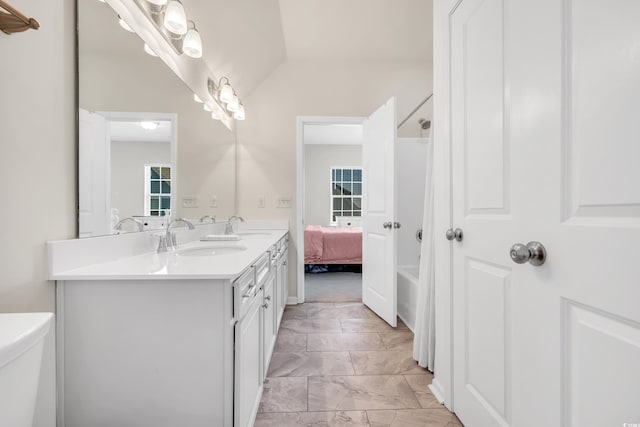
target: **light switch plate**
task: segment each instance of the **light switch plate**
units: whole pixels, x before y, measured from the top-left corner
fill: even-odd
[[[276,207],[279,208],[291,208],[292,204],[291,196],[278,196],[277,201]]]
[[[194,196],[186,196],[182,198],[182,204],[183,208],[197,208],[198,206],[198,197]]]
[[[213,208],[217,208],[217,197],[216,195],[212,195],[210,198],[210,204],[209,206]]]
[[[260,208],[265,208],[266,203],[266,199],[264,195],[260,195],[259,197],[258,195],[258,200],[257,207]]]

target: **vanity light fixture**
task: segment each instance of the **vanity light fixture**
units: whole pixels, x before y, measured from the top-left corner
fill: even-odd
[[[120,26],[125,30],[129,32],[135,32],[119,15],[118,17],[118,21]]]
[[[167,4],[164,13],[163,25],[170,32],[181,36],[187,33],[188,28],[185,10],[180,0],[170,0]]]
[[[201,37],[193,21],[187,21],[194,26],[188,30],[183,40],[182,50],[184,54],[190,57],[195,58],[202,58],[202,44]]]
[[[146,130],[155,130],[159,126],[159,122],[151,121],[141,121],[140,124],[141,127]]]
[[[245,111],[240,100],[236,94],[227,77],[224,76],[219,79],[217,84],[213,79],[209,78],[207,84],[209,94],[218,102],[213,106],[220,109],[219,114],[212,114],[212,118],[217,119],[230,113],[232,117],[238,120],[244,120],[245,116]],[[226,104],[226,112],[225,109],[225,105]]]
[[[222,117],[221,114],[220,110],[213,110],[211,114],[212,119],[217,120],[221,120]]]
[[[145,42],[144,47],[144,51],[148,54],[155,57],[159,57],[158,56]]]
[[[194,94],[193,97],[194,101],[198,103],[203,103],[203,100],[199,98],[200,97],[196,94]]]
[[[153,4],[157,6],[162,6],[166,4],[167,2],[167,0],[147,0],[147,2]]]
[[[213,110],[208,104],[204,103],[203,107],[205,111],[210,112],[214,111]]]

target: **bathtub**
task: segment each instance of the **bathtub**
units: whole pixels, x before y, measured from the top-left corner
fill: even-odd
[[[417,307],[419,266],[398,266],[397,271],[397,287],[398,309],[398,315],[409,328],[414,331],[415,320]]]

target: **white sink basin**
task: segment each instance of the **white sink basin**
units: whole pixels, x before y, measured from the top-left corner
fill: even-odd
[[[177,255],[182,256],[216,256],[232,254],[240,252],[247,250],[247,247],[243,246],[232,246],[210,245],[205,246],[200,246],[188,248],[180,249],[176,251]]]

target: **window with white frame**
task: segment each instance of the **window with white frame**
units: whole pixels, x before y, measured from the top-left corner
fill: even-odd
[[[170,165],[145,165],[145,187],[144,216],[170,216],[171,212],[171,169]]]
[[[331,223],[336,223],[336,217],[345,216],[362,216],[362,168],[338,167],[333,167],[331,170]]]

